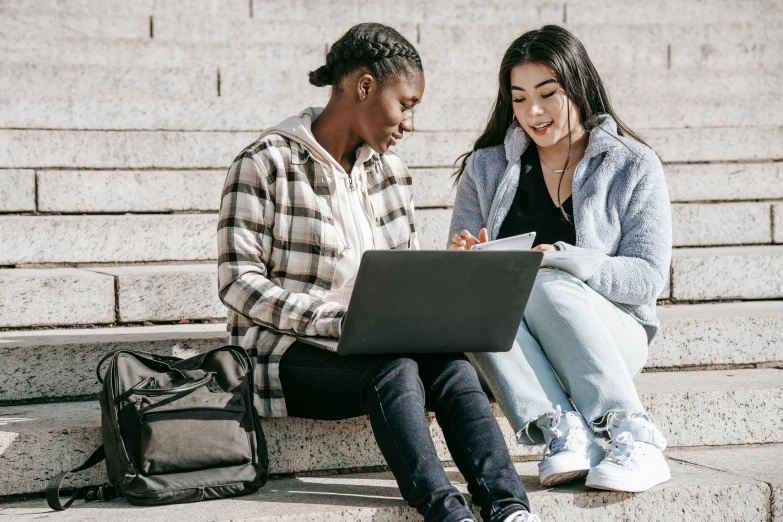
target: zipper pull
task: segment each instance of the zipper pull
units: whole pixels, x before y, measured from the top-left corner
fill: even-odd
[[[350,174],[349,177],[349,189],[350,191],[354,191],[355,190],[352,176]]]

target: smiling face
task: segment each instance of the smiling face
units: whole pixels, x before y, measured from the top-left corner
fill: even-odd
[[[398,141],[402,139],[405,132],[411,132],[413,128],[413,109],[422,99],[425,86],[423,73],[414,74],[407,78],[395,79],[382,86],[369,74],[362,75],[358,83],[358,90],[360,102],[356,117],[356,131],[363,141],[379,153],[384,153],[392,146],[397,145]]]
[[[570,113],[570,130],[574,138],[584,132],[580,119],[580,112],[576,104],[566,96],[552,69],[543,65],[532,63],[525,63],[516,66],[511,70],[510,79],[513,111],[522,128],[533,140],[539,148],[551,147],[562,140],[568,140],[569,130],[568,122]]]

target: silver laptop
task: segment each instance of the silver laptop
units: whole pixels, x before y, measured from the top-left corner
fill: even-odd
[[[541,251],[477,251],[473,252],[373,250],[364,252],[340,339],[317,337],[297,337],[300,341],[343,354],[402,354],[468,352],[503,352],[511,349],[543,256]]]

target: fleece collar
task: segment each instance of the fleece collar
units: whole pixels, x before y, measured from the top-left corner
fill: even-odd
[[[589,133],[588,145],[585,154],[585,158],[589,159],[614,148],[622,145],[617,138],[617,124],[609,114],[601,114],[596,117],[596,127]],[[516,118],[507,130],[504,142],[506,159],[509,163],[518,162],[532,140],[528,134],[524,131]]]

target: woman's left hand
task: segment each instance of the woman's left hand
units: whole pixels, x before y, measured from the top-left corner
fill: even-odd
[[[550,251],[559,251],[559,248],[554,245],[548,244],[541,244],[532,249],[532,250],[545,251],[543,252]]]

